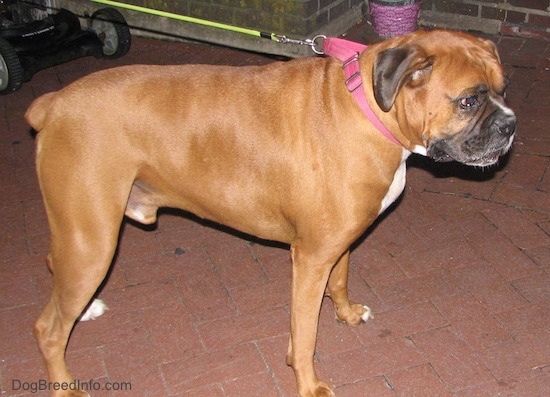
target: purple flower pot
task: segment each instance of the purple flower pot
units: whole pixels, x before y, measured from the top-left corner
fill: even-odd
[[[369,3],[370,7],[371,21],[375,32],[382,38],[387,38],[407,34],[416,30],[417,24],[417,20],[422,2],[420,1],[410,5],[393,5],[377,3],[371,0]]]

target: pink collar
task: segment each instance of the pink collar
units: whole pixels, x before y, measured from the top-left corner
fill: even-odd
[[[380,120],[374,113],[367,100],[366,95],[363,89],[358,89],[363,85],[360,73],[359,60],[359,56],[367,47],[366,45],[338,38],[325,38],[323,48],[325,54],[336,58],[343,61],[343,68],[346,80],[346,84],[348,91],[352,93],[357,103],[369,121],[386,137],[394,143],[402,147],[402,145]]]

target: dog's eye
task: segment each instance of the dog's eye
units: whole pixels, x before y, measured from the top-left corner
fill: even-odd
[[[473,95],[471,96],[465,97],[459,100],[460,107],[464,109],[469,109],[479,104],[479,99],[478,95]]]

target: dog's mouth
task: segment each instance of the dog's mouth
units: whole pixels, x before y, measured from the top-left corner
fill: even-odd
[[[484,167],[492,166],[498,162],[501,156],[508,152],[513,142],[513,135],[506,143],[506,144],[495,149],[489,149],[480,155],[479,156],[467,155],[460,151],[452,148],[447,142],[443,141],[433,142],[435,143],[428,148],[428,156],[437,162],[445,162],[456,161],[469,166]]]
[[[485,167],[490,166],[491,166],[497,163],[499,159],[506,151],[501,150],[486,154],[483,156],[479,158],[468,161],[463,163],[469,166]]]

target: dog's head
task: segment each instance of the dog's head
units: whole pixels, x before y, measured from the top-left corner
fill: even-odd
[[[455,161],[476,166],[486,166],[494,164],[511,147],[516,127],[516,118],[513,111],[506,106],[504,98],[508,82],[502,68],[496,48],[493,42],[461,33],[445,31],[435,31],[418,33],[388,41],[387,48],[378,52],[373,67],[373,93],[378,106],[385,112],[395,112],[401,130],[412,143],[424,147],[427,155],[437,161]]]

